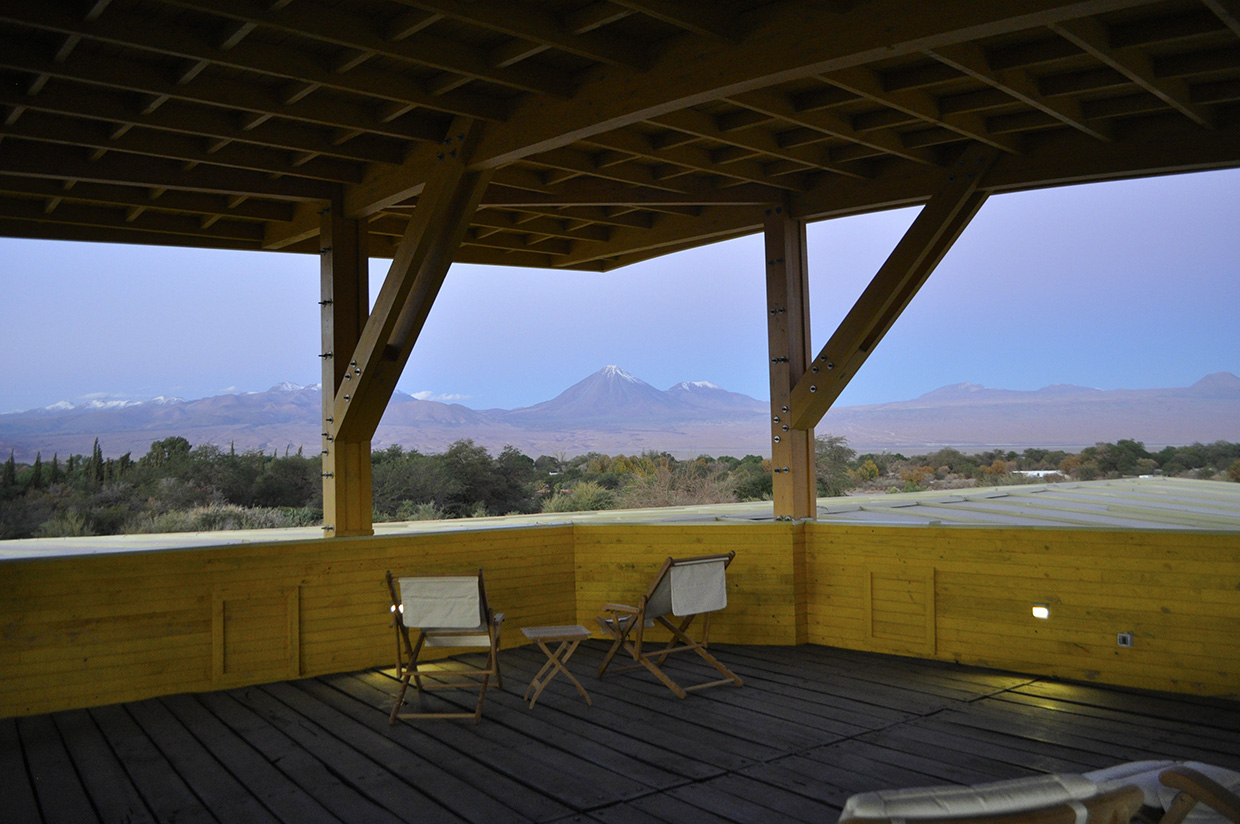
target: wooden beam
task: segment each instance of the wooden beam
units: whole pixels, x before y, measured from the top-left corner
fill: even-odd
[[[376,136],[339,145],[328,138],[328,129],[315,125],[269,121],[256,129],[244,130],[222,108],[198,106],[182,101],[170,101],[151,112],[140,112],[129,94],[93,87],[86,94],[78,85],[68,82],[60,82],[45,87],[37,96],[31,97],[22,92],[0,87],[0,106],[19,106],[60,115],[100,120],[115,125],[141,126],[208,139],[229,140],[298,152],[314,152],[348,160],[397,164],[404,158],[405,140]]]
[[[756,160],[719,162],[707,151],[698,146],[687,146],[659,148],[644,134],[628,130],[614,132],[590,138],[588,142],[596,146],[666,164],[716,177],[723,177],[760,185],[799,191],[799,187],[772,179],[767,173],[767,165]]]
[[[215,14],[284,32],[289,32],[366,54],[379,55],[414,64],[431,67],[463,76],[468,79],[477,78],[516,90],[570,97],[575,83],[563,73],[531,66],[495,67],[484,49],[440,36],[410,32],[395,40],[385,37],[367,17],[347,13],[343,7],[304,0],[283,8],[269,9],[239,0],[162,0],[167,3]],[[336,66],[337,73],[347,73],[350,69]]]
[[[340,75],[323,61],[313,59],[300,50],[272,42],[243,42],[231,49],[222,49],[193,26],[175,26],[164,20],[131,15],[124,18],[105,16],[92,22],[69,12],[60,13],[37,0],[6,0],[0,7],[0,20],[63,34],[179,57],[198,62],[256,72],[297,82],[312,82],[325,87],[449,113],[488,119],[503,119],[506,105],[475,95],[434,95],[420,84],[393,73],[360,68]],[[194,83],[182,84],[172,81],[172,85],[189,91],[205,78],[197,77]],[[360,124],[373,118],[362,107],[357,106]],[[296,116],[272,106],[267,112],[283,116]]]
[[[652,121],[658,125],[732,146],[749,150],[772,158],[792,161],[810,169],[832,172],[846,177],[865,178],[870,176],[863,165],[843,164],[833,162],[826,151],[816,147],[788,148],[781,146],[772,133],[756,129],[737,131],[724,131],[713,116],[693,109],[685,109],[661,116]]]
[[[332,158],[319,158],[294,166],[293,155],[287,152],[251,144],[233,143],[215,150],[206,146],[200,137],[150,130],[144,127],[130,128],[118,137],[106,124],[49,114],[30,108],[18,123],[0,127],[0,132],[9,136],[42,142],[94,148],[170,159],[186,163],[197,163],[283,175],[339,182],[361,182],[364,170],[361,164]]]
[[[793,403],[793,390],[806,369],[811,351],[806,222],[793,219],[784,205],[766,209],[764,224],[768,327],[774,513],[777,520],[797,520],[816,517],[816,487],[814,434],[812,428],[793,429],[790,425]]]
[[[547,187],[547,191],[538,192],[497,184],[490,186],[483,199],[483,205],[516,208],[550,206],[628,206],[644,208],[654,205],[724,205],[741,206],[764,205],[780,202],[785,194],[776,187],[753,184],[735,186],[718,189],[685,185],[679,193],[607,182],[575,180]]]
[[[264,173],[206,165],[189,168],[175,161],[112,151],[93,161],[74,148],[23,141],[7,140],[0,143],[0,172],[20,176],[34,175],[40,170],[54,170],[37,174],[44,178],[142,186],[150,188],[169,188],[295,200],[329,198],[336,189],[335,185],[327,182],[286,176],[277,178]]]
[[[891,93],[885,89],[880,74],[868,68],[858,67],[824,75],[822,79],[838,87],[929,123],[938,125],[959,135],[1012,153],[1019,153],[1021,149],[1018,138],[991,134],[982,116],[970,113],[946,114],[942,113],[934,96],[927,92],[913,89]]]
[[[1126,76],[1134,83],[1165,102],[1169,106],[1201,125],[1213,126],[1213,114],[1203,107],[1193,102],[1187,83],[1177,78],[1163,78],[1156,75],[1151,57],[1137,47],[1112,48],[1109,31],[1103,23],[1093,18],[1083,18],[1054,24],[1051,29],[1103,63]]]
[[[364,222],[346,219],[338,199],[321,212],[321,251],[322,404],[323,412],[322,470],[325,538],[373,534],[372,511],[371,445],[369,437],[350,440],[333,435],[334,399],[350,370],[348,354],[356,347],[367,319],[369,307],[367,233]]]
[[[1240,2],[1236,0],[1203,0],[1204,4],[1236,35],[1240,37]]]
[[[1043,95],[1035,79],[1023,68],[996,70],[992,68],[986,51],[975,43],[967,43],[931,50],[926,53],[947,65],[996,89],[1032,108],[1100,140],[1111,141],[1111,131],[1107,124],[1088,121],[1082,110],[1081,103],[1075,99],[1051,100]]]
[[[983,177],[994,161],[997,151],[974,144],[949,169],[946,183],[927,203],[882,267],[792,391],[792,428],[808,430],[816,425],[908,304],[987,198],[987,193],[978,190]]]
[[[937,158],[929,151],[906,148],[896,135],[886,132],[857,130],[845,116],[823,109],[799,110],[792,99],[778,92],[763,90],[733,96],[731,100],[736,104],[788,123],[802,126],[817,132],[871,148],[883,153],[926,164],[937,164]]]
[[[349,362],[349,376],[336,393],[332,414],[335,437],[351,442],[370,440],[426,319],[489,180],[489,172],[469,172],[467,166],[477,139],[477,129],[470,121],[458,120],[451,128],[437,162],[419,198],[419,204],[400,243],[373,310]]]
[[[120,206],[150,206],[172,211],[263,221],[284,221],[293,218],[295,206],[290,202],[250,198],[234,203],[233,199],[222,196],[170,190],[154,195],[155,191],[138,187],[93,183],[77,183],[68,191],[62,181],[0,174],[0,192],[48,197],[65,197],[77,201]]]
[[[712,4],[703,4],[694,0],[611,0],[614,4],[646,15],[702,36],[714,38],[725,43],[738,43],[743,34],[733,19],[720,11]]]
[[[771,4],[737,18],[748,34],[733,48],[720,49],[716,42],[700,38],[677,38],[669,42],[646,73],[618,76],[610,72],[589,72],[571,101],[531,100],[518,103],[503,126],[488,132],[475,158],[477,166],[498,167],[531,155],[713,100],[911,54],[941,46],[1012,33],[1086,15],[1151,4],[1152,0],[1026,0],[1016,14],[1009,5],[988,0],[911,6],[904,0],[871,0],[865,3]]]
[[[648,67],[647,49],[644,44],[620,36],[590,31],[575,33],[560,19],[530,4],[519,5],[501,0],[473,0],[467,3],[460,0],[401,0],[406,4],[494,30],[547,47],[553,48],[613,66],[641,71]]]

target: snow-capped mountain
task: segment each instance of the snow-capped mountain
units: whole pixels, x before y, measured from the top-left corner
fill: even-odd
[[[1031,391],[995,389],[967,383],[943,387],[910,401],[830,409],[815,433],[843,435],[857,451],[895,450],[910,454],[950,446],[973,452],[991,448],[1075,448],[1123,438],[1142,440],[1149,446],[1240,439],[1240,377],[1226,372],[1211,374],[1189,387],[1135,390],[1103,390],[1058,384]],[[423,451],[441,451],[454,441],[469,438],[495,452],[510,444],[529,455],[590,452],[633,453],[648,449],[670,451],[679,455],[770,454],[767,403],[704,381],[684,381],[662,391],[613,364],[593,373],[548,401],[518,410],[475,410],[461,404],[419,399],[396,391],[372,442],[376,451],[392,444]],[[36,453],[87,454],[97,437],[106,455],[145,454],[153,441],[176,435],[227,449],[302,450],[313,455],[321,450],[321,386],[283,382],[265,391],[223,395],[193,400],[161,396],[147,401],[93,401],[78,405],[63,402],[41,409],[0,415],[0,455],[13,448],[17,461],[32,461]]]

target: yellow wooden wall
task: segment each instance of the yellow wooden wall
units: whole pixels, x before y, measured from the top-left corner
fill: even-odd
[[[827,524],[728,524],[697,525],[587,525],[483,530],[0,562],[0,717],[392,664],[395,654],[382,573],[433,573],[485,568],[492,605],[506,614],[504,646],[524,643],[521,626],[581,623],[595,631],[594,618],[606,601],[636,602],[664,558],[737,551],[728,573],[729,605],[714,621],[711,639],[725,643],[794,644],[806,642],[918,656],[1099,682],[1240,698],[1240,535],[1076,530],[842,526]],[[1114,635],[1125,630],[1136,634],[1133,649],[1117,648]],[[1034,602],[1050,604],[1050,621],[1032,619]]]
[[[918,656],[1079,680],[1240,698],[1240,535],[1218,534],[1003,528],[900,528],[807,524],[806,575],[809,642]],[[1031,616],[1033,603],[1048,603],[1051,618],[1042,621]],[[1134,632],[1134,647],[1120,649],[1115,638],[1118,632]]]
[[[797,603],[794,596],[798,572],[793,555],[788,551],[797,528],[790,524],[714,524],[646,526],[624,525],[576,526],[577,622],[597,631],[596,619],[603,604],[613,602],[633,604],[645,593],[660,565],[668,558],[732,552],[738,553],[728,569],[728,608],[712,617],[711,639],[724,643],[793,644],[805,641],[798,633]]]
[[[395,663],[395,639],[388,625],[389,602],[384,583],[385,569],[398,574],[456,572],[484,567],[491,604],[506,613],[505,647],[524,641],[519,626],[572,623],[575,619],[572,527],[549,527],[246,545],[220,548],[15,561],[0,564],[0,717],[116,702],[169,693],[207,690]]]

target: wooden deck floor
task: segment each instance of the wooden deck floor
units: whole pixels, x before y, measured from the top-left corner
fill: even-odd
[[[555,679],[531,711],[520,698],[541,660],[536,647],[504,651],[505,689],[489,695],[482,723],[444,721],[388,726],[386,715],[396,684],[386,673],[373,671],[0,721],[0,819],[14,822],[386,822],[755,822],[833,822],[849,794],[880,787],[1002,779],[1038,772],[1087,770],[1123,761],[1160,757],[1202,760],[1240,770],[1240,703],[1058,683],[1053,680],[811,646],[788,648],[719,646],[717,654],[746,680],[745,688],[719,687],[679,700],[643,672],[593,678],[603,647],[593,642],[582,647],[570,665],[595,700],[589,708],[565,679]]]

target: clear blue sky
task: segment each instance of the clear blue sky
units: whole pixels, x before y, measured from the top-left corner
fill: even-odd
[[[1067,382],[1106,389],[1185,386],[1214,371],[1240,372],[1240,170],[1055,189],[992,197],[838,402],[846,406],[908,399],[943,385],[965,381],[1014,390]],[[319,380],[318,257],[0,239],[0,287],[4,308],[0,332],[0,412],[99,398],[147,399],[161,394],[191,398]],[[514,408],[546,400],[599,368],[614,363],[661,389],[683,380],[704,380],[763,399],[768,396],[763,267],[760,237],[751,237],[666,257],[603,275],[462,265],[452,269],[399,388],[480,408]],[[916,214],[914,209],[815,224],[809,228],[813,347],[820,348]],[[388,261],[372,262],[372,289],[377,292]]]

